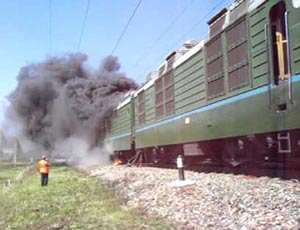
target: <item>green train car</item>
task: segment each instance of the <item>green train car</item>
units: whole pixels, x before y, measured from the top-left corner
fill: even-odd
[[[300,14],[300,0],[237,0],[229,7],[223,9],[208,21],[209,35],[207,39],[200,41],[189,41],[168,56],[163,64],[149,75],[145,84],[136,91],[128,95],[115,110],[109,126],[106,142],[111,144],[114,151],[124,161],[128,161],[137,154],[144,154],[143,161],[173,165],[178,155],[183,155],[186,167],[194,167],[200,170],[213,170],[221,172],[234,172],[259,175],[268,175],[289,178],[300,177]]]

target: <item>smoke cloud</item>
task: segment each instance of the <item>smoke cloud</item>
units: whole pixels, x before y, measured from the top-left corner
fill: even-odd
[[[17,122],[22,124],[21,132],[28,142],[33,143],[40,149],[57,154],[69,157],[81,157],[88,152],[95,156],[100,155],[95,149],[101,145],[103,135],[100,131],[101,121],[111,115],[113,110],[124,94],[139,87],[136,83],[120,72],[120,65],[116,57],[109,56],[104,59],[98,70],[94,71],[88,70],[84,65],[87,60],[87,56],[83,54],[78,53],[76,54],[69,54],[62,57],[51,57],[40,63],[31,64],[22,68],[17,77],[18,81],[18,85],[15,91],[11,94],[10,99],[12,106],[9,116],[14,118]]]

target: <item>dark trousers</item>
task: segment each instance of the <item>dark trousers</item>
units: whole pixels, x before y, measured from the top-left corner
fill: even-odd
[[[41,173],[41,186],[47,186],[48,182],[48,173]]]

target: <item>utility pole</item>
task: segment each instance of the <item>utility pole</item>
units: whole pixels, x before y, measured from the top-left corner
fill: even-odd
[[[17,163],[17,156],[19,153],[20,147],[20,143],[18,139],[16,137],[13,142],[13,163],[15,167]]]

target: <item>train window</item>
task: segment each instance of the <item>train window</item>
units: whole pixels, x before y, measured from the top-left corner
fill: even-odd
[[[207,92],[208,96],[210,99],[213,98],[223,95],[225,91],[224,77],[223,76],[219,78],[208,82],[207,88]]]
[[[167,74],[169,75],[164,76],[164,81],[165,87],[167,87],[173,84],[172,78],[172,74]]]
[[[228,75],[228,82],[229,92],[234,90],[239,89],[244,86],[249,85],[250,81],[249,77],[248,54],[247,38],[246,27],[246,20],[244,19],[234,25],[226,31],[227,56],[227,61],[228,69],[227,67]]]
[[[165,89],[165,100],[168,101],[173,99],[173,85],[169,86],[169,87]]]
[[[144,95],[144,91],[143,91],[139,93],[138,96],[138,100],[139,102],[144,101],[145,96]]]
[[[174,74],[173,71],[171,71],[166,75],[164,77],[164,99],[166,115],[170,115],[173,114],[174,110],[174,101],[173,103],[174,98],[173,79]]]
[[[139,124],[142,125],[140,124],[145,124],[146,122],[146,114],[144,113],[142,114],[140,114],[138,118]]]
[[[272,43],[273,65],[274,81],[277,86],[280,80],[284,80],[288,78],[288,66],[287,59],[288,61],[287,54],[287,47],[288,49],[287,43],[285,23],[285,11],[286,13],[285,3],[282,1],[272,7],[270,11],[271,38]]]
[[[138,111],[139,113],[143,113],[145,110],[145,103],[144,102],[140,102],[138,107]]]
[[[227,10],[228,9],[224,8],[211,19],[207,22],[210,27],[210,37],[212,37],[216,35],[222,31],[224,23],[225,23],[226,16]]]
[[[156,119],[160,119],[164,116],[166,115],[170,115],[174,113],[174,93],[173,80],[174,72],[171,70],[166,73],[160,78],[155,82],[155,91],[156,115]],[[172,54],[174,55],[167,60],[173,59],[171,58],[174,57],[175,53]]]
[[[235,1],[232,9],[230,9],[230,18],[229,16],[230,24],[231,24],[240,18],[241,16],[246,14],[247,6],[248,2],[246,1]]]
[[[209,99],[215,98],[219,96],[224,94],[225,90],[224,85],[224,78],[223,63],[222,44],[222,40],[221,36],[218,36],[206,43],[206,54],[207,58],[206,62],[207,84],[207,95]]]
[[[158,92],[162,90],[162,86],[163,82],[162,83],[162,78],[158,79],[155,83],[155,88],[156,92]]]
[[[156,104],[161,104],[163,101],[163,92],[160,92],[156,94]]]
[[[174,110],[174,102],[175,101],[171,100],[170,101],[166,103],[166,114],[169,115],[173,114]]]
[[[173,85],[169,86],[169,87],[165,89],[165,107],[166,115],[170,115],[173,114],[174,110],[174,106],[173,91]]]
[[[163,79],[161,76],[155,83],[155,87],[156,109],[156,119],[157,119],[161,118],[164,114],[163,105]]]
[[[146,122],[145,105],[145,92],[143,91],[138,94],[138,117],[139,125],[145,124]]]
[[[161,118],[164,114],[163,105],[160,105],[156,107],[156,118]]]
[[[207,60],[209,62],[218,57],[222,55],[222,41],[221,36],[219,36],[213,39],[213,40],[206,44]]]

